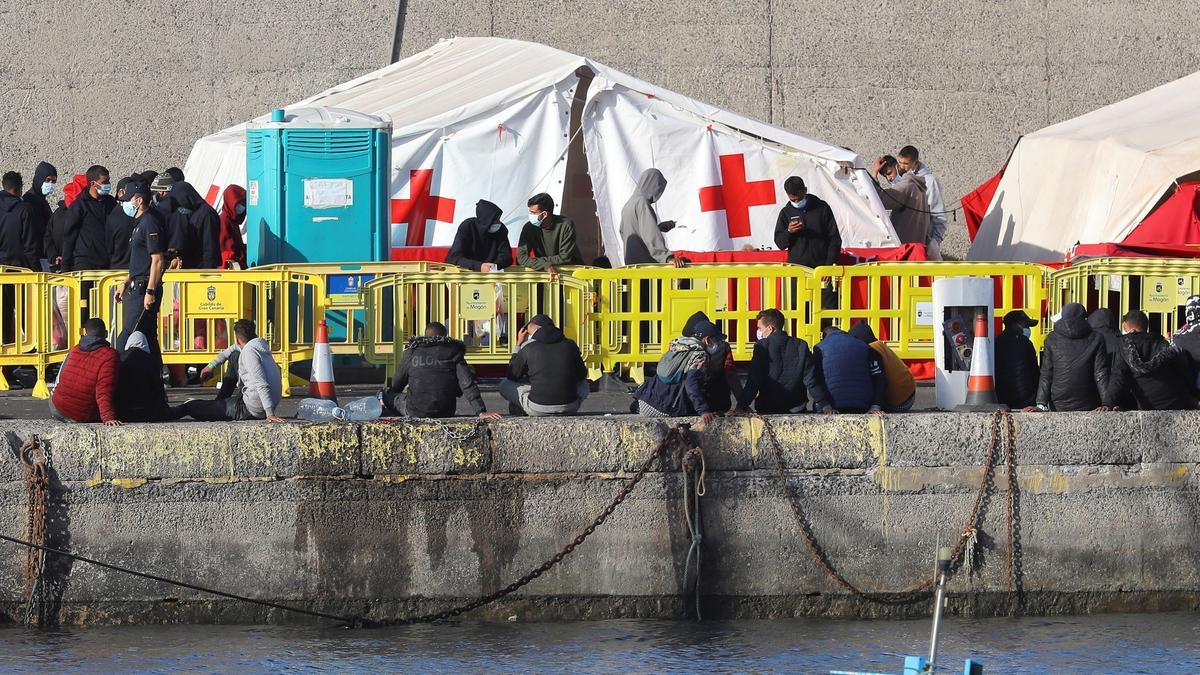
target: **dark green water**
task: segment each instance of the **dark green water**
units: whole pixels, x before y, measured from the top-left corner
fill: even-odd
[[[464,623],[371,631],[282,627],[200,626],[76,629],[45,632],[15,628],[0,630],[0,667],[3,671],[144,672],[192,671],[227,672],[474,672],[669,673],[760,672],[814,673],[854,669],[899,673],[905,653],[922,654],[927,648],[929,621],[882,622],[795,620],[696,623],[632,620],[577,623],[515,624]],[[986,673],[1200,673],[1200,612],[1175,614],[974,620],[948,619],[940,660],[948,672],[962,672],[962,660],[969,656],[982,660]]]

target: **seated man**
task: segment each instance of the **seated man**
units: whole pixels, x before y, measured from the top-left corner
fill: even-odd
[[[499,392],[510,404],[510,412],[532,416],[562,415],[576,413],[590,392],[590,383],[587,378],[588,372],[576,343],[565,336],[546,315],[537,315],[518,333],[518,351],[511,358],[506,378],[499,384]]]
[[[654,417],[687,417],[701,415],[703,424],[708,424],[715,416],[705,390],[705,370],[709,358],[719,358],[720,343],[725,337],[714,324],[705,320],[694,323],[692,336],[677,338],[670,343],[669,350],[658,363],[654,377],[648,379],[634,392],[639,414]],[[728,394],[726,390],[726,407],[728,404]]]
[[[582,265],[583,259],[576,238],[575,225],[571,219],[553,213],[555,204],[550,194],[542,193],[531,198],[528,203],[530,215],[530,223],[525,225],[521,230],[517,252],[517,261],[519,265],[540,271],[548,271],[552,274],[558,274],[558,266],[571,265]]]
[[[841,412],[869,412],[881,414],[886,392],[887,382],[879,354],[862,342],[831,324],[822,330],[824,337],[814,350],[819,376],[828,392],[834,409]]]
[[[859,339],[868,345],[877,355],[883,368],[887,385],[882,403],[882,410],[889,413],[906,412],[911,409],[915,400],[916,386],[915,379],[902,359],[895,354],[885,342],[878,340],[867,322],[859,321],[849,331],[850,335]]]
[[[727,413],[731,408],[731,400],[736,401],[742,394],[742,385],[732,353],[732,349],[724,335],[720,335],[707,349],[708,356],[704,371],[704,386],[705,398],[711,410],[716,413]],[[695,336],[696,326],[702,323],[711,323],[704,311],[697,311],[688,318],[682,330],[682,337]]]
[[[995,388],[998,401],[1013,410],[1019,410],[1035,404],[1039,373],[1036,350],[1030,338],[1030,329],[1038,324],[1022,310],[1012,310],[1003,317],[1003,330],[995,339]]]
[[[1183,410],[1196,408],[1189,368],[1185,355],[1180,351],[1172,349],[1170,343],[1160,336],[1148,332],[1149,320],[1146,314],[1139,310],[1132,310],[1122,317],[1121,348],[1108,384],[1108,401],[1120,401],[1122,393],[1129,392],[1140,410]],[[1154,366],[1143,365],[1155,359],[1160,353],[1164,354]]]
[[[1112,404],[1108,396],[1108,382],[1110,371],[1110,361],[1103,338],[1091,328],[1085,315],[1086,309],[1079,303],[1067,303],[1063,308],[1053,330],[1044,341],[1035,407],[1027,407],[1024,411],[1084,411],[1108,409]]]
[[[60,368],[56,386],[49,402],[50,412],[55,419],[65,422],[87,423],[103,421],[108,427],[121,425],[114,403],[114,395],[118,379],[118,354],[107,341],[107,331],[104,322],[97,318],[90,318],[83,324],[84,334],[77,346],[70,351]]]
[[[116,393],[116,405],[118,418],[124,422],[158,422],[173,419],[161,377],[161,359],[155,356],[145,335],[139,331],[133,331],[126,341],[125,349],[120,358],[119,375]]]
[[[465,396],[474,414],[486,419],[499,419],[500,414],[487,412],[476,382],[474,369],[465,361],[465,344],[449,337],[446,326],[436,321],[426,326],[423,336],[414,336],[406,344],[390,388],[383,392],[382,398],[386,414],[422,418],[442,418],[455,416],[457,397]],[[408,388],[407,397],[402,393]]]
[[[201,379],[206,379],[215,368],[228,361],[230,373],[223,383],[221,392],[213,400],[192,400],[172,410],[175,418],[187,416],[203,421],[222,421],[256,419],[277,423],[285,421],[274,413],[282,397],[282,379],[280,369],[274,361],[267,341],[257,336],[254,322],[248,319],[240,319],[234,323],[235,344],[226,349],[202,370]],[[231,391],[233,387],[232,373],[236,373],[236,391]]]
[[[816,410],[827,413],[835,412],[828,394],[819,378],[812,352],[804,340],[790,336],[784,331],[785,316],[777,309],[766,309],[757,314],[758,339],[755,343],[747,384],[738,399],[737,411],[748,411],[752,402],[759,414],[783,414],[804,412],[811,395]]]

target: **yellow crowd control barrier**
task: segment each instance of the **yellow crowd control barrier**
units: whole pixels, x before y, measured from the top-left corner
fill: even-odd
[[[80,325],[79,292],[78,280],[71,277],[6,267],[0,269],[0,366],[28,366],[36,369],[37,381],[32,394],[38,398],[49,398],[50,393],[45,381],[46,370],[49,365],[63,362],[71,346],[76,343]],[[10,385],[0,371],[0,390],[8,390]]]
[[[399,273],[432,271],[457,268],[441,263],[418,261],[398,261],[392,262],[331,263],[294,263],[270,265],[251,268],[255,271],[285,271],[304,274],[321,280],[323,291],[324,317],[329,328],[329,339],[332,352],[336,354],[359,355],[365,324],[363,296],[360,292],[365,284],[380,276]],[[304,325],[314,323],[320,318],[302,315],[295,318]]]
[[[315,328],[310,317],[323,315],[324,291],[319,278],[283,270],[205,271],[172,271],[165,273],[158,323],[159,336],[164,364],[205,364],[233,342],[233,323],[242,317],[255,320],[259,335],[268,341],[275,359],[290,382],[297,384],[303,381],[290,374],[292,364],[312,359]],[[123,307],[113,299],[116,291],[125,281],[124,273],[104,277],[99,286],[98,297],[102,299],[101,315],[116,336],[123,324]],[[286,386],[283,395],[290,395]]]
[[[807,332],[800,335],[813,344],[820,339],[820,328],[831,323],[845,329],[860,321],[866,320],[878,338],[886,342],[902,359],[934,359],[934,327],[938,317],[933,316],[932,283],[937,278],[965,276],[992,277],[995,289],[993,301],[996,320],[993,336],[999,331],[1001,317],[1010,310],[1023,309],[1032,319],[1042,316],[1045,298],[1045,280],[1050,268],[1030,263],[928,262],[867,263],[851,266],[823,266],[813,270],[812,296],[813,318],[805,327]],[[1030,338],[1039,349],[1043,338],[1042,331],[1035,327]]]
[[[1126,312],[1137,309],[1145,312],[1150,320],[1150,332],[1170,336],[1181,324],[1183,305],[1190,295],[1200,294],[1200,259],[1105,258],[1084,261],[1055,271],[1049,275],[1050,296],[1047,316],[1056,316],[1065,304],[1072,302],[1082,303],[1089,312],[1099,308],[1109,308],[1118,320]]]
[[[640,382],[644,379],[644,365],[658,361],[681,331],[688,318],[697,311],[702,311],[726,333],[735,359],[750,360],[756,335],[755,317],[759,311],[769,308],[781,309],[788,321],[787,329],[790,334],[805,333],[803,326],[811,319],[811,270],[800,266],[776,264],[695,264],[682,269],[667,265],[639,265],[616,269],[580,268],[572,272],[573,277],[591,282],[598,300],[589,318],[592,334],[598,337],[589,366],[607,373],[617,372]]]
[[[368,282],[362,289],[366,323],[362,343],[363,356],[369,363],[386,366],[389,373],[396,367],[406,339],[423,334],[426,324],[436,321],[446,325],[451,335],[463,338],[467,346],[467,360],[475,364],[507,364],[515,350],[518,332],[529,319],[538,314],[548,314],[565,334],[579,344],[585,360],[589,358],[589,346],[594,344],[585,321],[587,308],[592,300],[587,282],[564,274],[555,277],[543,272],[508,271],[503,273],[483,273],[448,267],[440,270],[394,274],[380,277]]]

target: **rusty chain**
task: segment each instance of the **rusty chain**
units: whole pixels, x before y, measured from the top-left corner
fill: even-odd
[[[27,519],[25,535],[28,540],[44,546],[46,542],[46,518],[47,490],[49,483],[47,471],[48,453],[41,445],[37,435],[31,435],[22,445],[18,452],[19,459],[26,471],[27,499]],[[42,607],[44,603],[39,602],[44,586],[45,551],[37,548],[28,548],[23,572],[24,582],[24,599],[26,610],[25,623],[30,626],[33,622],[33,614],[35,607]]]
[[[892,605],[908,604],[922,599],[928,595],[936,579],[931,577],[906,590],[893,593],[880,593],[861,590],[842,576],[833,566],[816,540],[800,506],[798,493],[788,481],[781,445],[770,422],[759,414],[743,415],[762,422],[765,435],[771,443],[779,477],[807,550],[824,573],[840,588],[858,597],[877,604]],[[1007,457],[1009,472],[1009,589],[1013,590],[1015,569],[1014,558],[1015,523],[1014,514],[1015,457],[1013,449],[1015,430],[1011,414],[998,410],[992,418],[991,438],[982,478],[976,493],[974,504],[951,555],[951,569],[957,569],[963,562],[967,542],[973,539],[979,528],[979,515],[995,469],[998,449],[1001,443],[1001,419],[1007,419]]]
[[[680,425],[671,429],[649,455],[632,478],[624,486],[618,495],[598,517],[560,551],[533,570],[502,589],[483,596],[465,604],[440,612],[402,619],[385,620],[377,622],[364,619],[359,621],[360,626],[390,626],[434,623],[455,617],[496,601],[520,589],[560,563],[590,536],[615,510],[641,481],[659,456],[664,454],[673,444],[686,450],[687,436],[684,426]]]

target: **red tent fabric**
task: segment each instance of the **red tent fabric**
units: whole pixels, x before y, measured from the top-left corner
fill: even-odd
[[[1200,244],[1200,182],[1187,182],[1179,185],[1175,193],[1153,211],[1120,243],[1124,246],[1137,245],[1193,245]]]
[[[970,240],[973,241],[980,227],[983,218],[997,189],[1006,167],[1002,167],[1000,171],[992,177],[980,185],[974,190],[961,198],[960,202],[963,211]]]

